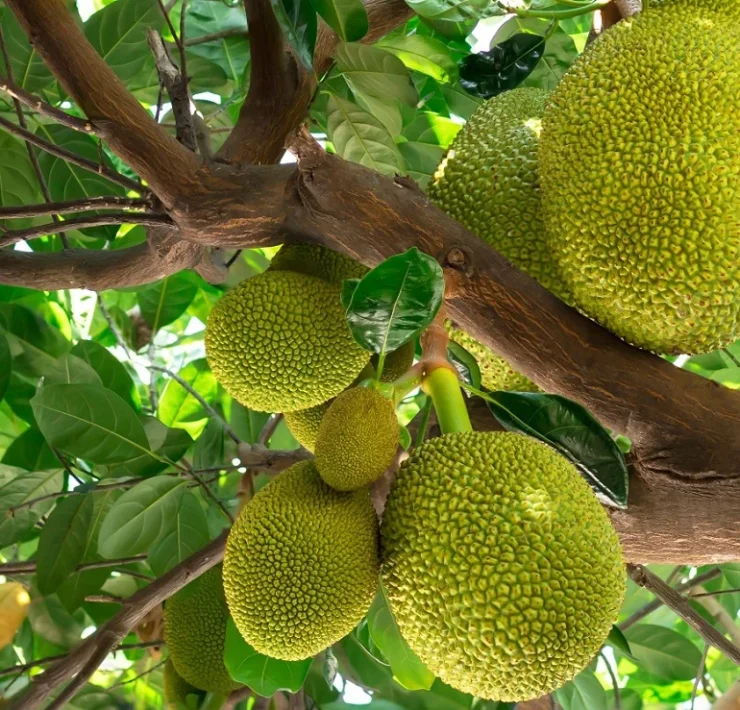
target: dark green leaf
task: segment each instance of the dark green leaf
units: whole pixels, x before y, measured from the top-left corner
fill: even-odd
[[[487,0],[408,0],[407,4],[420,16],[436,23],[462,23],[476,20],[489,15],[504,14],[504,10],[499,10],[498,5]]]
[[[51,446],[94,463],[107,464],[124,461],[149,452],[149,443],[143,428],[133,410],[116,394],[102,386],[60,384],[42,388],[32,399],[31,404],[40,429]]]
[[[115,358],[106,348],[91,340],[81,340],[72,348],[71,353],[84,360],[96,371],[105,387],[111,390],[136,409],[140,408],[141,402],[135,385],[124,365]]]
[[[38,93],[43,90],[50,89],[55,82],[54,77],[48,69],[24,31],[9,8],[0,6],[0,25],[3,31],[3,36],[8,50],[13,77],[17,85],[32,93]],[[1,52],[0,61],[1,74],[5,77],[9,75]],[[3,206],[8,205],[4,201],[0,201]],[[0,157],[4,154],[0,148]]]
[[[7,337],[0,329],[0,401],[4,398],[6,392],[9,385],[12,371],[12,358]]]
[[[620,651],[625,655],[634,660],[630,646],[628,641],[624,634],[618,626],[614,625],[613,624],[608,636],[607,642]]]
[[[701,661],[701,653],[694,643],[673,629],[650,624],[639,624],[627,630],[626,634],[631,650],[641,669],[660,677],[670,680],[689,680],[695,678]]]
[[[37,429],[33,427],[23,432],[20,436],[16,438],[6,451],[2,459],[2,464],[18,467],[30,471],[35,471],[60,467],[61,463],[51,450],[42,433]]]
[[[550,90],[554,89],[562,77],[578,56],[579,52],[573,39],[561,29],[557,29],[546,41],[544,54],[530,75],[522,82],[521,86],[532,86]]]
[[[296,693],[304,683],[313,659],[309,658],[301,661],[283,661],[259,654],[244,640],[230,617],[227,624],[224,657],[225,664],[232,678],[246,685],[259,695],[267,698],[280,690]]]
[[[342,292],[349,325],[355,339],[365,349],[380,353],[393,351],[414,337],[431,323],[440,307],[444,296],[444,281],[442,269],[436,260],[414,247],[402,254],[390,257],[365,275],[351,294]]]
[[[44,374],[44,386],[56,384],[84,384],[103,385],[100,377],[90,365],[78,357],[72,354],[66,354],[54,361],[53,366],[47,369]]]
[[[76,645],[79,641],[84,627],[82,621],[85,615],[71,614],[66,610],[56,595],[49,595],[42,598],[32,593],[32,602],[28,609],[28,617],[31,623],[34,633],[62,649],[66,649]]]
[[[561,396],[537,393],[503,392],[492,392],[487,397],[490,409],[499,422],[509,430],[523,432],[546,442],[572,461],[596,492],[618,507],[627,507],[629,476],[624,456],[610,435],[584,407]]]
[[[477,389],[481,389],[481,374],[479,365],[475,357],[459,344],[454,341],[450,340],[448,344],[448,357],[455,367],[463,381]]]
[[[489,51],[467,56],[460,64],[460,82],[463,88],[472,95],[487,99],[518,86],[534,69],[545,51],[545,39],[537,35],[522,32],[494,47]]]
[[[363,4],[360,0],[311,0],[311,4],[316,11],[344,42],[358,41],[364,37],[369,28],[367,13]]]
[[[37,556],[37,583],[40,591],[44,594],[50,594],[56,591],[82,559],[93,518],[94,502],[91,494],[72,494],[56,505],[46,522],[40,535]]]
[[[222,465],[224,458],[224,433],[222,424],[216,419],[210,419],[208,423],[203,431],[196,441],[193,453],[193,466],[196,470],[200,469],[211,468]]]
[[[389,664],[396,680],[405,688],[409,690],[428,690],[433,684],[435,676],[422,662],[410,648],[402,636],[393,615],[384,590],[381,584],[367,616],[368,628],[372,639],[378,647]]]
[[[161,328],[171,323],[181,316],[187,309],[197,292],[197,288],[187,273],[182,272],[168,277],[147,288],[140,290],[137,294],[137,300],[144,318],[155,333]]]
[[[190,422],[199,420],[208,416],[200,402],[179,383],[173,379],[169,379],[160,399],[158,410],[159,417],[165,425],[172,426],[182,422]],[[205,400],[210,403],[218,396],[218,385],[211,371],[205,358],[190,361],[177,375]]]
[[[167,528],[170,522],[177,513],[181,499],[186,490],[184,481],[176,477],[156,477],[143,481],[124,493],[111,508],[101,526],[98,538],[98,551],[102,556],[110,559],[134,555],[145,552],[149,547]]]
[[[607,695],[605,690],[593,672],[587,670],[581,672],[571,681],[554,693],[555,698],[564,710],[608,710]]]
[[[23,143],[5,131],[0,131],[0,204],[4,207],[14,207],[37,203],[42,199],[32,166],[26,149]],[[6,224],[6,220],[0,220],[0,225],[4,224],[9,227],[20,228],[30,226],[34,220],[30,219],[14,220],[10,223]],[[0,55],[0,64],[3,59]]]
[[[407,68],[427,75],[440,82],[446,83],[456,80],[458,75],[458,68],[447,46],[442,42],[434,38],[415,34],[416,35],[398,36],[392,35],[383,39],[376,45],[396,55],[404,64]]]
[[[317,15],[309,0],[271,0],[274,11],[280,25],[287,39],[300,61],[309,72],[313,72],[313,55],[316,42],[318,27]]]
[[[641,697],[637,691],[629,687],[620,689],[621,710],[643,710],[643,702]],[[616,708],[615,697],[614,690],[607,691],[609,708]]]

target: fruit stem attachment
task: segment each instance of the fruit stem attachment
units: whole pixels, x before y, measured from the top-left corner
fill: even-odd
[[[424,374],[423,389],[431,398],[442,434],[473,431],[463,395],[460,386],[457,374],[451,366],[438,366]]]

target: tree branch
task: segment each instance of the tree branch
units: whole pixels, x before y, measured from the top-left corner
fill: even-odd
[[[133,198],[114,196],[105,196],[103,197],[91,197],[78,200],[59,202],[49,202],[40,204],[21,206],[0,207],[0,219],[11,219],[43,216],[52,214],[61,215],[89,211],[112,210],[125,208],[135,210],[142,210],[151,206],[151,202],[146,199]]]
[[[183,193],[193,179],[198,168],[198,159],[165,132],[150,116],[96,52],[75,21],[62,0],[7,0],[7,4],[22,25],[34,46],[56,77],[94,125],[96,133],[104,138],[115,153],[132,167],[149,185],[166,206],[171,206]]]
[[[137,555],[131,557],[107,560],[103,560],[81,564],[76,567],[74,571],[79,572],[87,570],[114,567],[119,567],[127,564],[131,564],[147,560],[145,555]],[[17,562],[0,564],[0,575],[10,575],[33,574],[37,568],[37,563],[33,561]]]
[[[688,601],[656,575],[642,565],[627,565],[628,572],[633,581],[640,586],[646,588],[662,600],[664,604],[670,608],[697,632],[706,642],[719,650],[735,663],[740,666],[740,648],[726,639],[723,635],[703,618],[698,612],[691,608]]]
[[[187,38],[184,43],[184,47],[192,46],[233,37],[242,37],[246,39],[249,37],[249,32],[244,29],[236,27],[237,28],[231,28],[220,31],[191,38]]]
[[[694,586],[699,594],[689,594],[688,600],[694,600],[700,605],[714,618],[717,623],[731,639],[733,643],[740,647],[740,630],[733,617],[724,607],[723,605],[710,594],[706,594],[706,590],[701,586]]]
[[[142,619],[156,606],[222,560],[227,533],[224,533],[209,544],[161,577],[125,600],[119,612],[80,644],[64,659],[42,674],[34,678],[27,690],[15,698],[10,706],[11,710],[33,710],[40,708],[56,687],[66,682],[71,681],[48,709],[61,707],[83,686],[105,657],[128,633]]]

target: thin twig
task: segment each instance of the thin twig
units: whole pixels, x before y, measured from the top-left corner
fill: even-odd
[[[186,34],[186,26],[187,8],[188,0],[182,0],[180,19],[180,32],[177,44],[178,45],[180,60],[180,73],[185,86],[188,99],[190,98],[188,86],[189,84],[189,78],[187,70],[187,60],[185,48]]]
[[[128,680],[119,682],[112,685],[106,690],[110,691],[134,682],[151,673],[166,663],[168,659],[165,659],[155,664],[147,670]]]
[[[61,215],[96,210],[104,210],[127,209],[142,210],[151,206],[150,200],[115,196],[106,196],[104,197],[90,197],[78,200],[19,206],[0,207],[0,219],[11,219],[43,216],[52,214]]]
[[[242,251],[241,249],[239,249],[226,261],[225,265],[228,269],[238,258],[241,255]]]
[[[720,590],[709,592],[704,591],[699,593],[691,593],[687,595],[687,599],[698,599],[704,597],[710,597],[719,596],[727,594],[731,594],[740,593],[740,588],[732,588],[728,589]]]
[[[170,217],[166,215],[151,213],[124,212],[112,214],[106,214],[75,218],[56,223],[39,225],[24,229],[0,231],[0,248],[5,247],[23,241],[47,235],[54,232],[65,232],[84,228],[108,225],[137,224],[150,226],[171,227],[175,226]]]
[[[692,690],[691,699],[690,710],[694,710],[695,702],[700,682],[705,673],[706,662],[708,653],[710,647],[710,643],[705,643],[699,667]]]
[[[102,295],[98,292],[97,297],[97,304],[103,316],[114,335],[118,344],[124,351],[127,357],[131,360],[132,354],[128,347],[122,334],[119,330],[102,299]]]
[[[100,603],[121,604],[124,600],[123,598],[112,595],[90,595],[85,597],[85,602],[94,603]]]
[[[154,336],[152,333],[152,338],[149,343],[147,350],[147,356],[149,361],[150,377],[149,386],[148,390],[150,403],[153,413],[156,413],[158,408],[158,393],[156,383],[156,379],[153,373],[155,369],[154,361],[156,356],[156,346],[154,342]]]
[[[203,35],[197,37],[185,39],[184,44],[186,47],[229,38],[234,37],[244,37],[246,40],[249,36],[247,29],[237,28],[230,28],[221,31]]]
[[[127,569],[122,567],[115,567],[114,571],[139,579],[146,582],[152,582],[154,579],[154,577],[150,575],[136,571]]]
[[[683,571],[686,565],[677,565],[670,573],[666,578],[666,584],[671,585],[676,581]]]
[[[611,680],[614,694],[614,710],[622,710],[621,694],[617,676],[609,660],[602,650],[599,654],[603,661],[606,667]]]
[[[270,416],[264,425],[259,435],[257,443],[262,446],[267,446],[269,442],[283,418],[283,413],[277,413]]]
[[[677,590],[669,586],[659,577],[642,565],[627,564],[627,569],[630,576],[635,583],[647,589],[660,598],[663,603],[670,608],[702,637],[706,642],[719,650],[735,663],[740,665],[740,648],[726,639],[723,635],[701,616]]]
[[[234,518],[224,504],[215,494],[207,484],[202,480],[198,474],[191,470],[189,472],[197,482],[207,497],[211,499],[219,508],[228,520],[232,523],[234,522]]]
[[[74,571],[79,572],[92,569],[98,569],[112,567],[119,567],[123,565],[145,561],[147,556],[143,554],[134,556],[123,558],[83,563],[77,566]],[[0,575],[6,575],[31,574],[35,573],[37,565],[36,561],[27,561],[25,562],[15,562],[0,564]],[[130,573],[127,569],[125,573]]]
[[[736,366],[740,367],[740,359],[739,359],[727,348],[723,348],[722,350],[728,357]]]
[[[122,186],[127,190],[132,190],[145,195],[147,190],[140,182],[130,179],[116,171],[103,164],[96,163],[80,156],[72,151],[67,150],[41,138],[24,128],[0,116],[0,126],[10,133],[16,135],[38,147],[48,153],[64,160],[81,168],[102,176],[114,183]]]

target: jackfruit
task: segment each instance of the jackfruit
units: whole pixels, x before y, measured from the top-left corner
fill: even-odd
[[[272,259],[269,270],[291,271],[314,276],[333,283],[340,283],[346,279],[362,278],[369,270],[364,265],[328,248],[318,245],[296,243],[283,245]]]
[[[550,693],[577,674],[598,652],[618,614],[625,592],[624,564],[619,540],[596,496],[571,463],[548,446],[522,434],[497,432],[469,432],[443,435],[426,441],[404,462],[388,497],[381,534],[383,580],[396,621],[405,640],[432,672],[454,688],[487,699],[518,702]]]
[[[318,278],[289,271],[269,271],[246,280],[222,297],[211,312],[205,334],[206,353],[213,374],[231,396],[244,405],[255,410],[287,412],[314,406],[330,399],[351,384],[369,360],[369,354],[355,342],[349,329],[340,300],[340,286],[328,283]]]
[[[313,656],[349,633],[369,609],[376,591],[379,568],[377,520],[367,490],[341,493],[324,484],[312,461],[304,461],[290,467],[257,493],[243,509],[233,526],[227,540],[224,564],[224,586],[229,609],[238,629],[246,641],[260,653],[283,660],[298,660]]]
[[[661,353],[697,353],[715,349],[740,337],[740,114],[736,90],[740,82],[740,3],[723,0],[669,0],[609,29],[571,67],[548,101],[540,143],[540,170],[548,245],[580,309],[634,346]]]
[[[196,688],[210,692],[227,693],[238,687],[226,668],[223,660],[226,626],[229,614],[226,606],[221,574],[221,564],[200,576],[166,602],[164,615],[165,639],[175,671],[183,680]]]
[[[312,453],[314,452],[319,429],[324,415],[331,405],[334,400],[330,400],[310,408],[285,413],[284,418],[285,422],[294,438],[305,448]]]
[[[188,707],[187,696],[192,694],[200,698],[204,695],[204,691],[200,690],[183,680],[176,671],[172,662],[168,659],[165,664],[163,674],[163,687],[165,702],[165,707],[169,710],[182,710]]]
[[[415,352],[415,340],[412,339],[397,349],[386,354],[383,369],[381,373],[380,381],[390,383],[402,376],[412,366]],[[374,354],[371,359],[371,363],[376,369],[378,362],[378,355]]]
[[[320,425],[315,448],[315,464],[323,481],[339,491],[352,491],[368,485],[379,478],[392,463],[399,445],[399,426],[393,403],[376,390],[356,387],[345,391],[337,397],[324,415]]]

